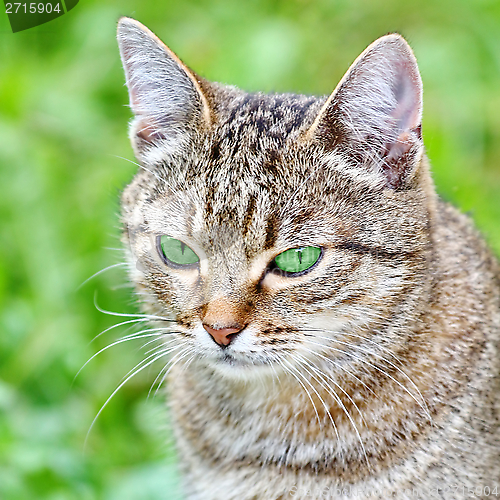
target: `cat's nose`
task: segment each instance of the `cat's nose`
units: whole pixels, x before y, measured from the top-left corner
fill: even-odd
[[[216,343],[223,347],[228,346],[233,339],[243,328],[238,325],[238,326],[222,328],[218,329],[212,327],[204,323],[203,324],[204,328],[212,337]]]
[[[220,297],[208,302],[202,310],[201,321],[204,328],[216,343],[223,348],[228,346],[234,339],[245,327],[247,323],[248,312],[244,306],[228,299],[227,297]]]

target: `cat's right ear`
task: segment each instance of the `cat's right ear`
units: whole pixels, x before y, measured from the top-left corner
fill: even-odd
[[[137,21],[123,16],[118,23],[117,38],[129,93],[131,108],[135,116],[130,128],[130,138],[137,158],[151,164],[157,163],[183,150],[188,145],[193,134],[210,126],[212,120],[210,107],[201,87],[199,78],[181,62],[175,54],[147,28]]]

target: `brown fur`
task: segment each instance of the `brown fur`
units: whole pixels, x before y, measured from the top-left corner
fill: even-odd
[[[121,19],[118,37],[135,117],[130,136],[142,169],[123,194],[124,239],[134,279],[148,312],[159,317],[165,346],[159,355],[172,351],[168,374],[171,410],[188,499],[276,500],[290,498],[471,498],[470,488],[498,488],[500,480],[500,309],[498,265],[468,219],[436,197],[421,137],[421,83],[415,59],[405,40],[395,34],[379,39],[359,57],[330,98],[253,94],[209,82],[195,75],[146,28],[131,19]],[[321,259],[307,271],[291,276],[272,268],[276,256],[289,249],[309,246],[321,247]],[[201,260],[194,268],[175,268],[161,260],[155,240],[158,235],[170,235],[192,248]],[[242,329],[225,348],[210,338],[209,330],[237,327]],[[172,318],[174,327],[163,327]]]

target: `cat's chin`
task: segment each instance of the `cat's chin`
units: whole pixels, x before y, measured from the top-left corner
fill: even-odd
[[[215,372],[225,377],[248,380],[255,378],[276,378],[277,374],[277,369],[274,363],[270,361],[262,359],[258,359],[231,353],[223,352],[219,355],[208,359],[204,359],[204,363]]]

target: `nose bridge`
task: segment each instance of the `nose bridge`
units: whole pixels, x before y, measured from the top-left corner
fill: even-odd
[[[204,278],[204,291],[203,295],[205,302],[202,306],[200,317],[203,327],[217,344],[222,348],[227,347],[238,334],[244,329],[248,322],[249,308],[247,297],[248,293],[248,265],[245,253],[241,245],[234,244],[223,247],[219,242],[218,248],[214,248],[214,252],[208,259],[208,267],[207,274]]]
[[[204,324],[214,329],[235,328],[241,328],[247,321],[248,312],[242,303],[237,303],[233,300],[227,297],[220,297],[213,300],[204,305],[201,319]]]
[[[228,256],[225,252],[216,256],[209,258],[208,263],[209,267],[207,279],[205,281],[206,287],[205,294],[209,302],[218,297],[233,297],[235,302],[241,294],[246,285],[248,273],[248,266],[246,260],[241,256],[234,253]]]

